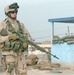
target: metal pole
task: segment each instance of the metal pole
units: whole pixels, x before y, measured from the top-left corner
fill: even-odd
[[[52,27],[51,38],[51,43],[53,43],[54,31],[54,22],[52,22]]]

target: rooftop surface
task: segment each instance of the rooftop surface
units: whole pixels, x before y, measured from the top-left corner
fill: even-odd
[[[74,17],[66,17],[62,18],[58,18],[48,19],[48,22],[54,22],[67,23],[74,23]]]

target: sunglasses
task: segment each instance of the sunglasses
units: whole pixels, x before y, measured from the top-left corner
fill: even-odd
[[[8,13],[12,13],[13,14],[19,12],[17,11],[11,11]]]

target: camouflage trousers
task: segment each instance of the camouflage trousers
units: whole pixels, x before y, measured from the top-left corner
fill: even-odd
[[[27,68],[26,63],[27,53],[25,52],[23,53],[16,53],[16,55],[13,54],[13,55],[9,53],[8,55],[3,55],[3,57],[2,62],[5,68],[5,75],[14,75],[14,73],[17,75],[27,75]]]

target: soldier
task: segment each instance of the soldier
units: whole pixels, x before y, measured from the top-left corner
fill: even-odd
[[[28,44],[25,42],[21,43],[23,42],[21,40],[23,39],[19,36],[22,36],[27,35],[25,36],[30,37],[30,35],[29,35],[27,30],[26,29],[23,24],[18,21],[17,18],[18,9],[19,7],[17,3],[12,3],[14,4],[11,4],[7,6],[6,6],[4,10],[7,17],[4,21],[0,23],[0,50],[2,50],[3,59],[2,60],[2,64],[4,65],[5,71],[5,75],[14,75],[15,72],[16,74],[17,75],[27,75],[27,71],[26,62],[27,52]]]

